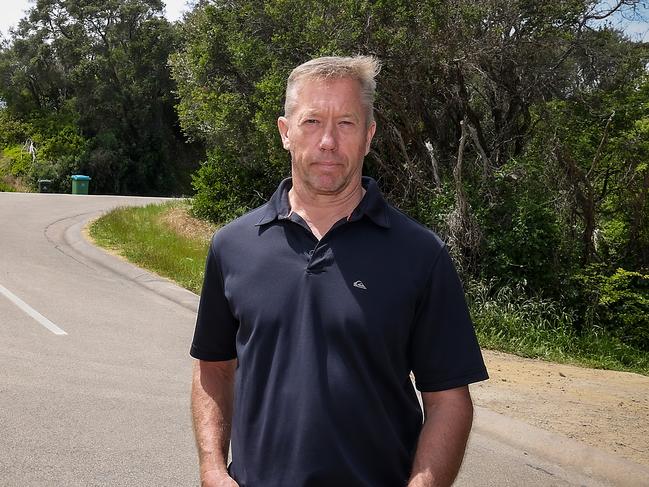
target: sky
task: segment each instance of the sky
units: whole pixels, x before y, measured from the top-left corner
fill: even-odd
[[[641,1],[640,12],[643,19],[633,21],[619,17],[611,21],[614,27],[621,28],[626,32],[628,36],[634,40],[643,40],[649,42],[649,0]],[[31,0],[0,0],[0,31],[6,38],[10,26],[15,26],[24,15],[24,13],[34,1]],[[182,17],[182,13],[188,9],[186,5],[187,0],[166,0],[166,17],[171,21],[177,20]],[[602,3],[606,3],[611,0],[603,0]]]
[[[6,38],[8,33],[9,28],[16,25],[20,19],[24,17],[25,13],[35,2],[35,0],[0,0],[0,31]],[[166,5],[165,15],[168,20],[173,21],[180,19],[183,12],[187,10],[186,4],[188,0],[162,0]]]
[[[637,14],[635,18],[624,18],[629,16],[629,14],[623,15],[617,15],[606,21],[611,23],[613,27],[622,29],[632,40],[649,42],[649,0],[641,0],[637,7]],[[602,0],[599,5],[610,5],[615,2],[611,0]]]

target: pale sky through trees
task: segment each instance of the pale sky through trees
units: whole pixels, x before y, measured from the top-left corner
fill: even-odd
[[[633,40],[643,40],[649,43],[649,1],[642,1],[638,7],[638,12],[642,18],[630,20],[619,16],[609,22],[615,27],[623,29],[629,36]],[[7,38],[9,27],[16,25],[33,2],[29,0],[0,0],[0,33]],[[187,10],[187,6],[188,0],[164,0],[166,7],[166,18],[172,21],[180,19],[183,12]],[[601,3],[609,3],[606,0]]]
[[[0,33],[8,38],[9,28],[16,26],[20,19],[24,17],[25,13],[36,1],[30,0],[0,0]],[[165,15],[168,20],[173,21],[180,19],[183,12],[187,10],[187,0],[162,0],[166,5]]]
[[[637,14],[634,18],[630,18],[633,14],[629,13],[615,16],[611,20],[607,20],[613,27],[622,29],[632,40],[649,42],[649,1],[645,0],[641,0],[637,6]],[[611,5],[615,1],[609,0],[603,0],[599,5]]]

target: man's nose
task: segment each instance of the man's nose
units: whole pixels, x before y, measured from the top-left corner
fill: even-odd
[[[324,128],[321,138],[320,143],[320,150],[335,150],[337,147],[337,137],[334,124],[327,124]]]

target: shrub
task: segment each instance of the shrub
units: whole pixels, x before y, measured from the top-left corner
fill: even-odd
[[[6,183],[4,181],[0,180],[0,192],[14,192],[15,190],[15,189]]]
[[[32,160],[32,156],[19,145],[14,145],[3,149],[3,156],[7,159],[8,163],[7,162],[9,173],[13,176],[26,176],[31,172]]]
[[[0,147],[5,148],[14,144],[20,143],[26,140],[33,131],[29,123],[17,119],[11,116],[6,109],[0,109]]]
[[[580,276],[587,299],[593,308],[588,315],[590,326],[600,326],[611,332],[624,343],[649,352],[649,274],[631,271],[620,268],[610,275],[601,274],[596,272],[597,267],[590,267],[591,273]]]

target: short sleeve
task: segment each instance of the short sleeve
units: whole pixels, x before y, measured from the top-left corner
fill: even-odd
[[[420,391],[431,392],[450,389],[487,379],[488,375],[477,340],[466,302],[462,286],[447,249],[443,247],[431,271],[428,282],[419,302],[410,342],[410,356],[417,387]]]
[[[223,278],[218,259],[214,251],[215,242],[213,237],[207,256],[203,283],[194,335],[189,355],[197,359],[208,361],[224,361],[236,358],[236,337],[238,324],[231,312],[224,290]]]

